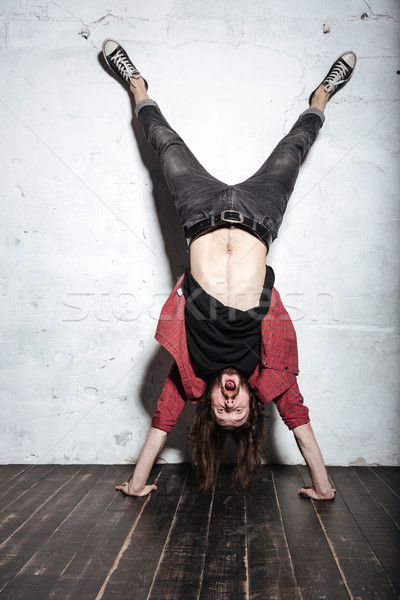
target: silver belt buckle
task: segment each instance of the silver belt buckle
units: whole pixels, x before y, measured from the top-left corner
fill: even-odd
[[[220,215],[221,219],[222,220],[226,222],[237,223],[243,223],[244,219],[244,215],[238,211],[227,210],[223,210]],[[228,218],[224,215],[227,213],[236,213],[238,216],[238,219]]]

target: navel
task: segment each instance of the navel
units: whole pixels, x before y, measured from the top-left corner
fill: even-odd
[[[231,235],[231,230],[228,230],[228,236],[226,242],[226,252],[229,254],[231,254],[233,250],[233,247]]]

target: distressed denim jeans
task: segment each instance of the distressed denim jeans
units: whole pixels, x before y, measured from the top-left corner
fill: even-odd
[[[244,182],[233,185],[227,185],[209,174],[196,158],[179,135],[168,124],[154,100],[146,99],[138,103],[135,110],[146,137],[160,157],[164,174],[181,221],[184,233],[196,223],[226,211],[238,211],[247,217],[265,228],[275,240],[296,181],[302,161],[315,140],[324,120],[324,115],[319,109],[311,108],[302,113],[290,131],[278,144],[258,171]]]

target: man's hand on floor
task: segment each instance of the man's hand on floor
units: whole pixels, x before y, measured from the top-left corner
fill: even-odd
[[[128,481],[123,484],[114,488],[117,490],[128,496],[134,496],[139,497],[148,495],[151,492],[156,490],[157,486],[153,484],[151,485],[146,485],[140,489],[135,489]]]
[[[332,488],[326,491],[319,490],[317,486],[311,485],[310,486],[306,486],[298,490],[298,494],[302,495],[309,498],[316,500],[333,500],[335,497],[336,489]]]

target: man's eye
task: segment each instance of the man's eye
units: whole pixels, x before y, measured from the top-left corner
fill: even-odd
[[[240,414],[242,413],[242,410],[241,409],[237,409],[236,412]]]
[[[223,408],[219,408],[218,411],[220,413],[224,412],[224,409]]]

